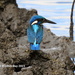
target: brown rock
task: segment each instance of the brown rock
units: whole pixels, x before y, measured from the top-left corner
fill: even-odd
[[[16,72],[20,75],[73,75],[74,65],[69,56],[69,52],[67,52],[71,49],[74,49],[73,45],[74,45],[73,42],[70,41],[69,38],[65,37],[59,37],[54,34],[48,29],[49,30],[45,29],[44,32],[44,36],[43,40],[41,44],[41,50],[39,51],[33,51],[29,50],[29,44],[27,38],[27,36],[24,36],[28,33],[26,31],[29,24],[29,21],[32,16],[37,14],[37,11],[35,9],[29,10],[25,9],[21,9],[16,6],[16,1],[14,0],[1,0],[0,3],[0,16],[1,14],[0,21],[0,60],[3,64],[14,65],[25,65],[25,67],[18,68],[20,67],[14,68],[2,68],[0,73],[2,74],[0,75],[4,75],[5,72],[5,75],[16,75],[15,71]],[[10,12],[9,10],[10,8]],[[72,46],[73,48],[71,48]]]
[[[12,32],[7,29],[5,31],[0,38],[0,49],[6,49],[16,47],[17,43],[16,45],[16,39]]]
[[[27,34],[26,30],[29,24],[30,23],[28,23],[31,17],[32,16],[38,13],[37,12],[35,9],[30,10],[17,8],[14,4],[8,4],[2,13],[3,22],[5,23],[6,27],[14,33],[14,35],[18,37],[23,36]],[[11,9],[10,10],[10,11],[7,10]]]
[[[2,35],[6,28],[3,22],[0,21],[0,37]]]
[[[21,68],[21,69],[18,74],[21,75],[27,74],[28,75],[31,73],[31,75],[35,75],[33,74],[38,75],[61,75],[59,74],[64,75],[71,75],[69,74],[73,75],[73,69],[74,65],[70,58],[68,56],[67,52],[64,50],[59,50],[61,49],[56,50],[52,50],[52,49],[45,51],[46,50],[40,51],[34,51],[30,52],[32,51],[24,52],[26,50],[23,50],[23,47],[21,47],[18,49],[15,48],[10,50],[10,49],[7,51],[8,55],[13,60],[13,64],[17,63],[15,64],[20,65],[26,65],[26,67],[25,68]],[[25,55],[25,59],[24,57]],[[23,52],[20,52],[21,51]],[[24,55],[21,55],[22,54]],[[28,68],[29,67],[31,68]]]
[[[5,64],[1,62],[0,63],[0,75],[4,75],[4,68],[1,66]]]
[[[3,9],[7,6],[6,5],[10,4],[14,4],[17,5],[16,2],[16,0],[0,0],[0,8]]]

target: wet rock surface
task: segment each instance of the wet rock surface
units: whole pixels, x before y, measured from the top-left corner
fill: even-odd
[[[74,67],[74,65],[72,61],[71,61],[69,56],[73,55],[73,53],[68,53],[71,52],[71,46],[74,51],[74,43],[70,41],[70,39],[66,37],[59,37],[54,34],[48,29],[44,28],[44,36],[43,40],[41,44],[41,50],[39,51],[31,51],[29,48],[29,44],[27,40],[26,32],[27,28],[29,25],[29,21],[32,16],[37,14],[37,11],[35,9],[29,10],[25,9],[21,8],[23,9],[18,8],[17,3],[16,5],[16,0],[1,0],[0,3],[0,75],[73,75]],[[17,65],[17,67],[1,67],[1,65]],[[21,67],[18,66],[21,65]]]

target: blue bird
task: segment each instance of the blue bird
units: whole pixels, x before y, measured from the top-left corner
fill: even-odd
[[[40,44],[43,38],[43,27],[42,23],[49,23],[56,24],[56,23],[46,19],[44,17],[37,15],[33,16],[32,16],[30,20],[30,25],[27,29],[28,42],[30,43],[30,49],[33,50],[40,50]]]

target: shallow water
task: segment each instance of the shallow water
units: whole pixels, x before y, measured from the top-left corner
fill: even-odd
[[[59,36],[69,36],[69,32],[70,20],[70,15],[72,3],[73,0],[62,0],[64,1],[60,0],[52,0],[54,1],[48,0],[17,0],[18,6],[21,8],[33,9],[33,8],[37,10],[38,10],[38,14],[44,17],[57,23],[58,24],[48,24],[48,23],[43,25],[46,26],[44,27],[50,28],[52,32]],[[75,21],[75,14],[74,15],[74,23]],[[75,12],[75,10],[73,11]]]

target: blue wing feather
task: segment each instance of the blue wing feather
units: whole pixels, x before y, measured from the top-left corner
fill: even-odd
[[[35,34],[31,27],[28,27],[27,31],[28,41],[28,42],[33,43],[34,43],[35,39]]]
[[[36,42],[37,44],[41,43],[43,36],[43,27],[41,25],[37,32],[36,34],[33,29],[30,27],[29,26],[27,30],[28,42],[33,43],[35,42],[35,38],[36,38]]]
[[[37,43],[41,43],[43,36],[43,27],[41,25],[37,33],[36,34],[36,41]]]

